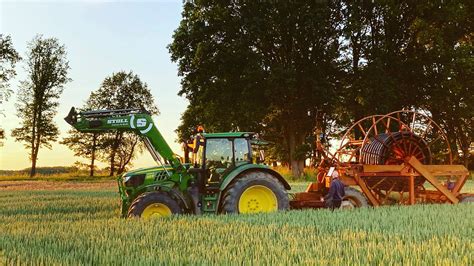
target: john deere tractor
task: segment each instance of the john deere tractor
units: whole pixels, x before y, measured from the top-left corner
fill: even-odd
[[[194,149],[194,161],[190,163],[183,162],[171,149],[157,128],[150,115],[147,111],[139,109],[103,110],[82,112],[78,112],[72,108],[65,120],[79,131],[87,133],[117,131],[129,131],[141,136],[146,147],[158,165],[154,167],[127,172],[118,178],[118,187],[121,199],[122,217],[140,217],[144,218],[168,216],[174,214],[235,213],[246,213],[269,212],[289,209],[289,202],[286,190],[290,190],[290,186],[281,175],[261,163],[263,159],[252,152],[252,147],[259,142],[251,132],[207,133],[202,133],[200,146]]]

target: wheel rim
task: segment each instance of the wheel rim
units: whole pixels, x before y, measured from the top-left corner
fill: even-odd
[[[141,217],[146,219],[151,218],[159,218],[163,217],[170,216],[172,213],[170,208],[164,204],[160,203],[153,203],[146,207],[142,213]]]
[[[270,212],[277,211],[278,207],[278,203],[277,198],[273,191],[267,187],[260,185],[255,185],[246,189],[242,194],[239,201],[239,213],[247,213]]]

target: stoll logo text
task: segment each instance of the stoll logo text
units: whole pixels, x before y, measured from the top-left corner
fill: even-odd
[[[116,125],[128,124],[128,119],[110,119],[112,120],[108,120],[107,123],[107,124]]]

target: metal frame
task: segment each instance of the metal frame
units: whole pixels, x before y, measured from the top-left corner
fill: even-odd
[[[473,194],[460,193],[469,175],[469,171],[462,165],[453,165],[451,149],[448,139],[441,127],[425,114],[418,112],[406,110],[400,110],[384,115],[372,115],[359,120],[349,127],[342,137],[339,148],[333,155],[324,149],[319,142],[317,146],[324,156],[318,167],[319,172],[315,182],[309,184],[305,192],[295,194],[293,199],[290,203],[293,208],[314,208],[325,207],[321,199],[328,191],[324,183],[324,178],[330,167],[337,167],[342,180],[346,185],[359,187],[372,206],[386,205],[394,202],[404,205],[412,205],[418,203],[446,203],[457,204],[462,197]],[[372,142],[379,142],[383,145],[387,145],[379,138],[380,134],[384,134],[399,149],[390,156],[398,156],[396,160],[387,161],[386,164],[365,164],[363,156],[364,148]],[[431,147],[435,142],[443,152],[435,155],[444,157],[436,160],[445,164],[424,164],[419,160],[432,161],[420,155],[420,149],[413,146],[414,141],[423,141],[431,155]],[[438,179],[445,176],[448,182],[454,181],[454,186],[449,188]],[[396,139],[396,134],[404,134],[401,141]],[[362,138],[355,139],[356,129]],[[427,189],[424,184],[430,184],[434,189]]]

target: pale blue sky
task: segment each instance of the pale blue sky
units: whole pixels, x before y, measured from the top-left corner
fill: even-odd
[[[147,83],[153,94],[161,112],[160,116],[153,118],[166,139],[175,151],[179,153],[179,145],[175,143],[176,135],[174,131],[178,125],[181,113],[186,109],[187,100],[176,95],[181,86],[176,64],[172,63],[166,46],[170,43],[173,31],[178,27],[181,16],[182,1],[48,1],[0,1],[0,27],[3,34],[11,35],[15,48],[24,57],[27,43],[37,34],[42,34],[46,37],[55,37],[66,46],[71,69],[69,75],[74,80],[67,84],[60,99],[60,105],[56,121],[63,135],[70,127],[63,120],[71,106],[81,106],[91,91],[97,89],[104,78],[114,72],[131,70]],[[14,104],[16,100],[14,95],[8,103],[3,105],[6,117],[0,117],[1,125],[7,132],[7,138],[4,147],[0,148],[0,169],[22,169],[30,166],[27,151],[22,145],[9,136],[12,129],[16,127],[19,121],[15,114]],[[52,150],[42,149],[39,154],[39,166],[69,165],[78,160],[65,146],[55,143]],[[141,167],[154,164],[149,153],[144,153],[135,162],[134,167]],[[11,83],[11,87],[14,91],[25,77],[22,62],[17,67],[18,76]]]

